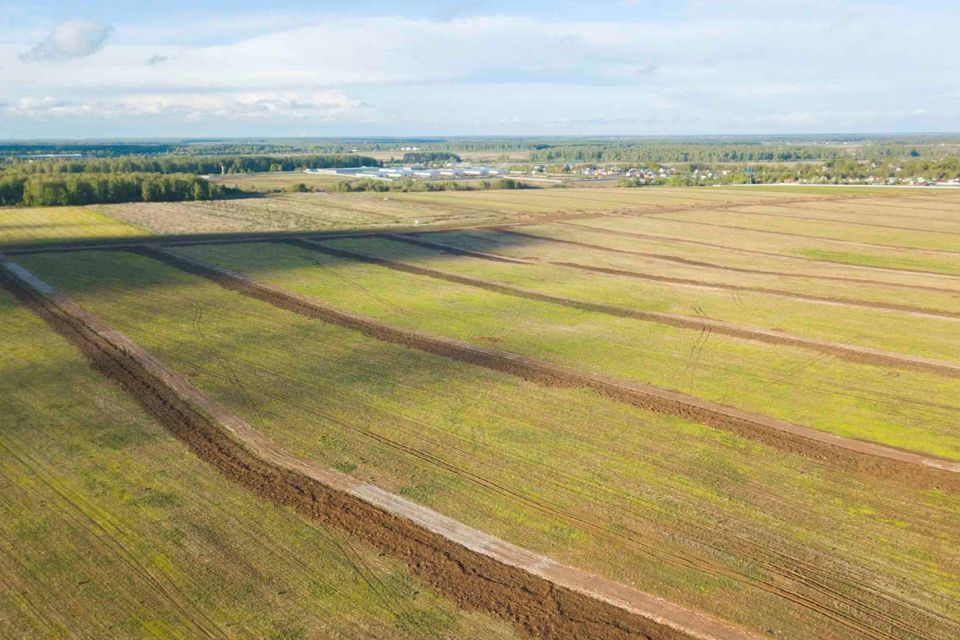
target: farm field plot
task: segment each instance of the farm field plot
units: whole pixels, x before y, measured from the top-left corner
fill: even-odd
[[[533,216],[548,214],[560,215],[618,210],[648,210],[681,208],[701,205],[767,202],[796,199],[796,195],[763,193],[744,190],[636,189],[611,188],[607,189],[546,189],[411,193],[292,193],[228,200],[178,203],[137,203],[118,205],[101,205],[97,208],[118,219],[158,233],[187,233],[347,229],[396,225],[492,223],[508,221],[529,220]],[[805,199],[818,196],[803,195]]]
[[[734,322],[743,326],[782,331],[814,339],[840,342],[960,363],[960,299],[953,304],[955,311],[940,317],[919,312],[908,312],[893,308],[880,311],[875,307],[857,305],[855,287],[849,286],[849,303],[830,302],[830,295],[822,302],[787,297],[760,291],[726,290],[702,286],[679,285],[549,264],[514,264],[490,261],[479,257],[445,255],[442,250],[385,238],[349,238],[324,241],[321,246],[342,249],[364,256],[386,259],[566,298],[596,302],[632,309],[677,314],[693,318],[710,318]],[[450,245],[481,251],[496,246],[498,234],[480,231],[470,235],[448,232],[429,236],[437,243],[451,237]],[[553,256],[560,263],[565,257],[589,268],[604,264],[589,252],[580,251],[576,256]],[[682,278],[683,269],[663,268],[662,263],[657,265],[664,278]],[[531,241],[532,247],[521,242],[517,253],[539,253],[537,242]],[[888,287],[878,292],[896,301],[895,290]],[[645,271],[645,266],[622,265]]]
[[[655,593],[714,612],[776,638],[951,638],[960,630],[960,566],[957,495],[910,489],[893,480],[867,478],[676,418],[645,412],[586,391],[540,387],[514,377],[385,343],[250,299],[149,258],[124,253],[86,252],[72,254],[23,256],[18,261],[190,377],[194,384],[294,452],[321,461],[495,534]],[[199,247],[188,250],[211,260],[233,255],[259,276],[323,281],[322,273],[334,273],[341,289],[324,297],[341,305],[361,290],[404,315],[416,312],[402,299],[391,302],[351,265],[292,248],[261,245],[254,247]]]
[[[651,213],[650,217],[655,219],[730,229],[739,229],[825,240],[829,242],[836,241],[895,247],[906,247],[921,250],[952,251],[957,253],[960,245],[960,233],[934,229],[930,230],[900,225],[894,228],[863,224],[852,225],[842,221],[829,221],[807,218],[801,220],[764,214],[764,207],[747,207],[721,211],[712,210],[707,206],[694,212],[679,212],[664,214]],[[798,211],[803,211],[802,205],[796,205]]]
[[[927,208],[918,209],[908,206],[915,201],[902,199],[898,202],[883,201],[872,199],[860,199],[841,202],[809,202],[798,205],[789,204],[753,205],[736,209],[737,212],[754,214],[764,217],[803,221],[843,223],[854,226],[911,231],[944,232],[948,234],[960,232],[960,211],[952,211]]]
[[[183,234],[190,233],[351,229],[397,225],[461,224],[510,221],[522,215],[521,207],[501,211],[480,202],[467,207],[448,207],[441,203],[426,204],[405,202],[395,197],[401,194],[333,193],[292,193],[226,200],[178,203],[140,203],[100,206],[102,210],[114,217],[163,234]]]
[[[702,242],[730,250],[740,250],[803,258],[810,260],[886,269],[939,273],[960,277],[960,253],[947,253],[929,249],[885,247],[809,237],[790,236],[764,231],[717,226],[705,226],[655,218],[634,216],[630,217],[612,217],[578,221],[578,226],[603,229],[625,235],[636,234],[656,237],[660,239]]]
[[[671,279],[676,286],[686,281],[688,289],[702,291],[714,287],[744,287],[749,289],[783,293],[778,297],[805,296],[894,306],[898,305],[952,315],[960,313],[960,284],[951,289],[950,283],[937,280],[927,282],[923,274],[881,273],[840,266],[801,263],[799,268],[796,260],[764,256],[748,257],[715,249],[638,238],[614,237],[579,227],[551,225],[529,225],[498,230],[462,230],[423,235],[419,238],[436,247],[420,244],[412,256],[427,259],[436,252],[444,253],[444,258],[451,260],[450,250],[467,250],[522,261],[574,265],[581,270],[588,267],[600,274],[605,269],[632,275],[635,281],[644,281],[640,276]],[[449,263],[461,267],[474,263],[465,259]],[[725,289],[729,296],[738,296],[737,289]],[[627,285],[631,289],[637,282]]]
[[[960,460],[960,442],[955,425],[957,406],[951,399],[960,397],[960,379],[917,371],[897,370],[839,360],[829,354],[685,328],[573,309],[542,301],[519,299],[490,291],[319,254],[306,249],[272,245],[220,245],[176,250],[281,286],[390,323],[478,344],[493,343],[503,350],[537,357],[556,363],[667,388],[834,433]]]
[[[0,208],[0,244],[15,243],[53,242],[66,240],[120,237],[132,237],[148,234],[146,230],[132,224],[120,221],[90,208],[80,207],[35,207],[31,208]]]
[[[368,638],[514,637],[513,631],[483,615],[462,612],[431,594],[398,563],[341,533],[307,521],[232,484],[146,415],[119,387],[101,377],[76,350],[10,294],[0,289],[0,503],[0,637],[9,638],[296,638],[319,637]]]
[[[660,239],[654,235],[633,235],[587,223],[603,220],[597,219],[509,228],[511,232],[527,234],[511,240],[508,234],[483,236],[496,241],[484,250],[524,258],[537,251],[550,251],[550,255],[564,255],[575,262],[578,254],[624,266],[633,263],[652,266],[657,263],[668,274],[687,267],[697,267],[734,284],[748,277],[750,282],[773,284],[810,293],[819,293],[839,287],[841,292],[855,291],[857,295],[883,302],[894,299],[923,304],[933,303],[949,310],[956,304],[960,280],[954,277],[892,269],[881,269],[774,253],[759,249],[740,249],[713,242],[714,238],[682,239]],[[873,294],[873,286],[894,286],[898,289],[893,298],[887,293]],[[457,241],[461,237],[480,238],[480,234],[463,232],[444,236],[445,241]],[[530,238],[542,241],[535,245]]]

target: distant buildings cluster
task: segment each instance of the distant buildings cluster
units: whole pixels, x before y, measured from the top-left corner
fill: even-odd
[[[305,169],[305,173],[340,175],[382,180],[387,181],[417,179],[435,180],[442,179],[459,179],[501,177],[507,173],[499,169],[480,166],[457,166],[438,168],[414,167],[360,167],[321,169]]]

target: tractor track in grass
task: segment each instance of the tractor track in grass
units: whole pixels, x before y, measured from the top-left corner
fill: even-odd
[[[508,259],[514,264],[545,264],[604,274],[620,276],[705,289],[752,292],[772,295],[828,305],[859,307],[892,311],[938,320],[960,320],[960,313],[910,305],[879,302],[841,297],[822,296],[771,288],[713,282],[695,279],[666,276],[624,269],[588,265],[574,262],[539,259]],[[415,241],[403,236],[395,236],[390,239],[440,250],[444,252],[502,262],[506,257],[486,252],[464,250],[458,247],[435,242]],[[727,267],[681,258],[606,248],[602,246],[566,240],[555,240],[555,242],[647,257],[660,258],[687,265],[723,269]],[[508,230],[495,230],[501,233],[554,241],[547,237]],[[849,279],[854,282],[861,283],[896,285],[855,279]],[[758,272],[773,275],[797,275],[774,272]],[[758,273],[754,270],[732,268],[731,270]],[[813,278],[818,276],[803,276]]]
[[[461,606],[488,611],[516,625],[534,637],[559,640],[639,638],[650,640],[759,640],[759,636],[697,611],[687,609],[634,589],[564,565],[498,539],[376,487],[295,457],[194,388],[191,383],[139,346],[18,266],[0,257],[0,282],[58,332],[81,350],[95,368],[133,396],[145,410],[207,462],[231,479],[266,499],[296,509],[301,514],[354,535],[404,560],[411,570],[426,583]]]
[[[960,295],[960,288],[955,289],[925,285],[912,284],[908,285],[884,281],[849,277],[798,273],[730,266],[671,255],[616,248],[598,244],[559,238],[532,233],[528,231],[519,231],[514,227],[494,227],[482,231],[492,231],[499,234],[513,235],[553,243],[581,247],[611,253],[642,257],[689,266],[700,267],[731,272],[839,282],[897,287]],[[767,255],[790,259],[808,259],[772,253]],[[833,266],[852,266],[856,268],[871,268],[826,261]],[[600,231],[610,231],[597,228],[583,226],[579,228]],[[395,235],[395,240],[406,241],[407,236]],[[447,247],[447,251],[460,250],[456,247]],[[442,248],[447,245],[435,244],[435,248]],[[725,248],[734,252],[741,251],[735,248]],[[485,254],[495,256],[499,254]]]
[[[362,262],[416,275],[420,275],[486,290],[505,295],[554,304],[585,311],[725,335],[741,339],[777,345],[796,347],[825,353],[846,361],[877,366],[921,371],[949,377],[960,377],[960,364],[923,358],[859,346],[806,338],[779,331],[762,329],[703,317],[692,317],[666,313],[639,310],[542,293],[491,281],[385,259],[327,246],[313,240],[289,240],[289,244],[337,257]]]
[[[621,237],[631,237],[666,242],[671,242],[716,248],[735,253],[750,255],[760,255],[786,259],[818,263],[832,266],[891,273],[908,274],[921,274],[925,276],[956,280],[960,280],[960,274],[946,273],[928,270],[890,267],[880,267],[847,263],[822,259],[738,247],[677,237],[609,229],[605,228],[556,220],[555,224]],[[957,289],[948,291],[956,293]]]
[[[738,409],[678,392],[645,384],[582,371],[541,360],[395,326],[355,313],[336,308],[320,301],[253,280],[234,272],[160,249],[152,248],[136,251],[175,267],[213,281],[225,288],[299,314],[350,329],[383,341],[402,345],[517,376],[547,386],[588,388],[619,401],[647,410],[681,417],[719,429],[734,432],[781,449],[806,455],[843,468],[876,477],[892,479],[914,486],[960,492],[960,462],[841,436]]]

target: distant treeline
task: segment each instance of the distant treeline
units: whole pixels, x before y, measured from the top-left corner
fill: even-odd
[[[876,160],[913,157],[940,158],[956,156],[960,148],[956,145],[927,145],[923,146],[885,145],[848,146],[820,144],[812,145],[718,144],[671,144],[656,144],[614,145],[610,144],[558,146],[532,152],[530,157],[532,162],[543,163],[671,163],[802,162],[811,162],[843,159],[858,160]]]
[[[437,152],[424,152],[408,152],[403,154],[403,162],[411,164],[426,164],[440,162],[460,162],[461,158],[456,153],[439,151]]]
[[[230,174],[342,167],[381,166],[377,159],[351,154],[323,155],[190,157],[166,155],[149,157],[145,156],[128,156],[113,158],[23,160],[7,164],[4,168],[6,172],[30,174],[137,173],[155,173]]]
[[[192,174],[178,173],[163,174],[157,173],[84,173],[80,174],[24,174],[0,175],[0,205],[49,206],[94,204],[103,203],[205,200],[222,195],[228,191]]]

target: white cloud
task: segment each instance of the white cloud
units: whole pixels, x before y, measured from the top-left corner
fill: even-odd
[[[100,50],[113,29],[108,25],[99,22],[83,21],[67,21],[57,25],[48,36],[25,53],[21,54],[20,58],[25,61],[36,61],[49,62],[73,59],[88,56]]]
[[[58,118],[143,118],[176,116],[189,120],[220,119],[235,121],[251,121],[277,119],[295,120],[330,121],[362,114],[366,106],[335,91],[311,92],[244,92],[220,94],[170,94],[164,95],[136,94],[108,99],[68,100],[51,97],[25,98],[0,105],[0,114],[13,117],[35,119]]]

